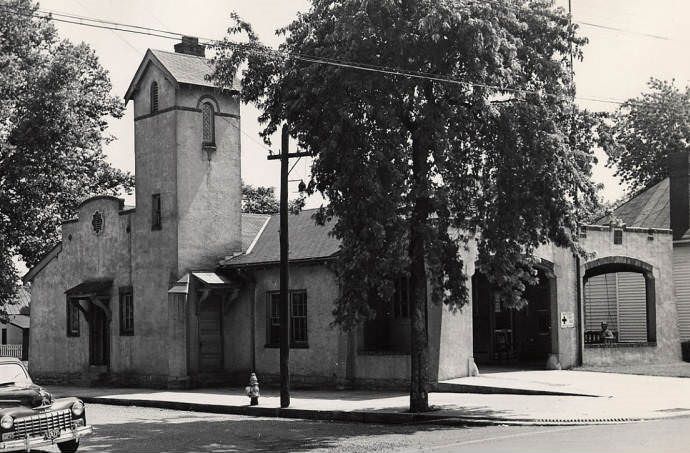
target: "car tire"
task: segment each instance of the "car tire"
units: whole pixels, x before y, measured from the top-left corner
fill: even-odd
[[[72,453],[76,452],[79,446],[79,441],[78,439],[74,439],[69,441],[60,443],[58,445],[59,450],[63,453]]]

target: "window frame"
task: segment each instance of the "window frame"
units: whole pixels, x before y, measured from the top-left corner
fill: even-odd
[[[66,300],[66,332],[68,337],[80,337],[80,316],[79,299],[68,296]]]
[[[618,256],[609,256],[592,261],[585,264],[585,272],[582,278],[583,288],[583,316],[584,348],[607,347],[629,347],[639,345],[646,345],[655,346],[657,342],[656,319],[656,300],[655,279],[653,273],[653,267],[649,264],[633,258]],[[598,332],[586,329],[587,321],[587,304],[585,288],[591,278],[602,275],[619,273],[624,272],[641,274],[644,280],[645,292],[646,340],[634,342],[619,340],[618,327],[616,325],[615,342],[603,342]]]
[[[212,103],[208,100],[201,103],[202,123],[202,146],[215,146],[215,109]],[[208,133],[209,138],[207,141],[206,121],[206,112],[209,112],[210,117],[208,123],[210,131]]]
[[[153,114],[157,113],[159,110],[159,87],[157,81],[152,81],[150,88],[150,113]]]
[[[290,342],[292,348],[308,348],[308,306],[307,291],[303,289],[304,290],[294,290],[290,292]],[[295,295],[299,296],[303,296],[303,314],[295,315]],[[299,322],[301,325],[299,330],[303,330],[303,339],[301,334],[299,340],[296,336],[297,329],[294,326]]]
[[[308,339],[309,324],[308,309],[308,298],[306,289],[289,290],[289,307],[290,343],[289,347],[292,349],[305,349],[309,348]],[[280,345],[280,291],[266,291],[266,348],[278,348]],[[295,316],[294,303],[294,295],[304,295],[303,315]],[[304,333],[303,338],[296,339],[294,326],[298,321],[304,324]],[[273,312],[274,302],[278,313]],[[275,333],[272,329],[276,329]]]
[[[613,231],[613,244],[616,245],[622,245],[623,243],[623,229],[619,228],[615,228]]]
[[[162,230],[162,208],[161,193],[156,193],[151,195],[151,230]]]
[[[119,324],[120,336],[134,336],[134,315],[133,294],[133,290],[131,286],[127,286],[119,288]]]

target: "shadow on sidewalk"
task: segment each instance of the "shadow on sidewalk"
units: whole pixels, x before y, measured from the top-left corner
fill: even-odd
[[[386,425],[313,421],[288,419],[244,418],[233,416],[226,417],[195,413],[182,413],[178,416],[162,419],[104,423],[96,426],[94,434],[82,440],[79,452],[127,453],[134,452],[166,452],[171,453],[194,452],[230,452],[251,451],[256,452],[301,451],[332,448],[346,443],[351,451],[367,451],[366,444],[377,436],[398,435],[413,435],[420,432],[454,429],[467,429],[427,425]],[[52,448],[33,451],[53,452]]]

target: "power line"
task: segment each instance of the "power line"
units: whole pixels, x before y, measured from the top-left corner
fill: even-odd
[[[599,24],[585,21],[577,20],[570,13],[571,17],[572,23],[589,27],[597,28],[616,32],[642,36],[644,37],[667,41],[672,41],[676,39],[665,36],[628,29]],[[532,9],[528,9],[516,4],[498,2],[494,0],[483,0],[479,1],[471,0],[465,0],[465,4],[473,4],[476,6],[486,6],[487,4],[501,7],[518,12],[523,12],[536,14],[539,13],[546,14]]]
[[[171,32],[167,30],[128,24],[73,14],[60,12],[54,10],[40,9],[38,11],[44,14],[72,19],[84,20],[111,25],[122,26],[142,30],[179,36],[184,35],[177,32]],[[622,33],[632,34],[654,39],[669,41],[673,41],[677,39],[666,36],[602,24],[579,20],[573,18],[572,22],[580,25]],[[547,14],[534,10],[525,8],[518,5],[506,3],[501,3],[490,0],[483,0],[480,2],[469,0],[464,3],[479,6],[493,5],[519,12],[524,12],[532,14]],[[210,38],[201,38],[210,41],[215,41]],[[0,5],[7,8],[10,5]]]
[[[123,42],[131,49],[138,55],[140,51],[128,40],[123,36],[111,30],[111,33],[114,35]],[[79,0],[73,0],[77,5],[89,13],[89,9],[82,4]]]
[[[249,52],[268,54],[278,54],[297,59],[303,61],[318,64],[323,64],[341,67],[410,78],[414,78],[459,85],[475,88],[481,88],[513,93],[552,97],[558,99],[565,99],[565,97],[558,95],[546,92],[501,86],[468,81],[460,79],[437,75],[430,73],[404,70],[380,66],[363,64],[335,59],[318,58],[302,54],[282,52],[278,50],[270,49],[254,49]],[[621,105],[627,102],[623,100],[609,99],[581,96],[575,96],[575,99],[586,101]],[[246,44],[233,43],[225,40],[221,45],[227,44],[231,46],[242,47],[246,47]]]
[[[667,41],[673,41],[674,39],[665,36],[642,32],[635,31],[627,29],[610,26],[587,22],[581,21],[576,21],[578,24],[590,27],[595,28],[624,33],[633,34],[650,38]]]
[[[540,91],[515,88],[469,81],[431,73],[353,62],[331,58],[316,57],[273,49],[266,47],[259,48],[255,45],[232,42],[226,39],[222,41],[206,38],[202,38],[210,44],[220,46],[253,47],[250,52],[294,58],[308,63],[329,65],[390,75],[411,78],[423,79],[437,82],[455,84],[475,88],[481,88],[513,93],[552,97],[557,99],[566,99],[563,96]],[[27,14],[5,5],[0,5],[0,7],[18,15],[29,16],[78,25],[157,37],[174,40],[178,40],[184,34],[180,33],[102,20],[60,13],[62,17],[79,17],[78,21],[53,17],[50,11],[40,11],[48,16],[33,13]],[[630,101],[592,97],[576,96],[577,100],[621,105],[626,103],[630,104]],[[97,23],[87,23],[83,20],[89,21],[93,20]]]

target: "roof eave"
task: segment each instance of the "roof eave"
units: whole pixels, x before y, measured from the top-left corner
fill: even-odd
[[[149,48],[148,48],[124,96],[125,105],[133,98],[138,89],[139,83],[148,65],[152,63],[157,65],[165,74],[166,76],[176,84],[179,83],[170,72],[155,55]]]
[[[280,260],[273,260],[269,261],[256,262],[242,263],[233,263],[231,262],[219,265],[219,269],[234,269],[254,267],[266,267],[275,266],[280,264]],[[330,255],[318,257],[313,257],[297,259],[290,259],[288,264],[302,264],[320,262],[335,260],[338,252],[336,252]]]
[[[32,281],[39,272],[53,259],[58,255],[61,250],[62,242],[58,242],[49,252],[45,254],[43,258],[34,266],[30,269],[27,272],[22,278],[22,283],[25,284]]]

